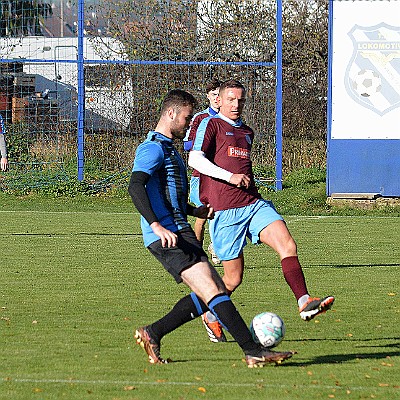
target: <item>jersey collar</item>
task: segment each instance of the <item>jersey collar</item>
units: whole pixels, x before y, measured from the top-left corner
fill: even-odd
[[[243,123],[241,119],[242,118],[238,118],[238,119],[234,121],[228,118],[222,114],[220,113],[218,113],[217,116],[231,125],[235,127],[240,127]]]
[[[214,115],[218,114],[218,110],[215,110],[211,107],[209,107],[208,110],[208,114],[211,116],[216,116]]]
[[[158,132],[154,131],[149,131],[147,138],[147,139],[152,141],[156,140],[160,141],[164,141],[172,143],[173,141],[173,139],[166,136]]]

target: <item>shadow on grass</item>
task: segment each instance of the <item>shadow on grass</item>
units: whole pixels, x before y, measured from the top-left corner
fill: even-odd
[[[292,366],[294,364],[302,366],[321,364],[334,364],[347,362],[356,360],[365,359],[385,359],[388,357],[395,357],[400,356],[400,351],[393,352],[366,353],[333,354],[329,355],[318,356],[308,361],[300,361],[296,363],[291,362]],[[284,365],[290,365],[288,363]]]
[[[336,342],[362,342],[378,342],[384,340],[392,340],[397,341],[397,344],[390,345],[368,346],[364,346],[367,347],[396,347],[394,346],[400,347],[400,337],[376,337],[374,338],[357,339],[351,338],[313,338],[295,339],[285,340],[285,344],[287,342],[319,342],[323,341]]]
[[[279,365],[279,367],[286,366],[305,366],[319,364],[335,364],[363,359],[384,359],[388,357],[395,357],[400,356],[400,351],[396,351],[392,352],[364,353],[335,354],[320,356],[314,358],[307,361],[297,360],[298,357],[301,357],[301,352],[294,355],[293,358]],[[362,348],[367,347],[374,347],[400,348],[400,338],[394,337],[389,337],[391,338],[368,339],[353,341],[356,342],[364,342],[382,340],[395,340],[394,343],[370,346],[361,346]],[[319,341],[323,340],[330,341],[348,341],[348,339],[304,339],[302,340],[289,340],[284,342],[296,342]],[[197,362],[204,361],[204,359],[196,358],[191,359],[176,359],[170,361],[173,363]],[[226,359],[218,359],[220,360],[213,359],[213,361],[226,361]],[[228,342],[234,343],[234,340],[228,340]],[[238,360],[232,360],[233,363],[238,362]],[[274,366],[274,363],[269,364]]]
[[[400,351],[394,352],[365,353],[333,354],[318,356],[314,358],[307,360],[297,360],[298,357],[301,357],[301,354],[297,354],[293,356],[293,358],[288,361],[279,364],[279,367],[288,366],[286,367],[295,366],[305,366],[325,364],[337,364],[344,363],[357,360],[368,359],[372,359],[377,360],[382,359],[386,359],[389,357],[396,357],[400,356]],[[180,359],[168,360],[173,364],[179,363],[194,362],[203,362],[205,359],[196,358],[191,359]],[[228,359],[213,359],[213,362],[217,361],[226,362]],[[237,359],[233,359],[229,362],[238,363],[242,360]],[[274,366],[274,363],[270,363],[271,366]]]
[[[321,267],[341,268],[357,268],[362,267],[360,268],[367,267],[380,267],[385,266],[392,267],[396,267],[400,266],[400,263],[388,263],[390,264],[385,263],[382,263],[378,264],[339,264],[341,265],[335,264],[323,264],[315,265]]]

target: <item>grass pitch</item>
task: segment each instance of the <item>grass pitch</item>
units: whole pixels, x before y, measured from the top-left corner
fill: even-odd
[[[259,311],[273,311],[282,316],[287,328],[286,337],[278,349],[295,350],[299,353],[281,366],[267,366],[262,369],[248,369],[243,361],[240,349],[231,339],[228,343],[216,344],[209,342],[200,321],[196,319],[163,339],[162,355],[173,359],[175,363],[160,366],[148,365],[144,351],[131,338],[134,328],[151,322],[169,310],[178,298],[188,293],[187,287],[176,284],[142,245],[138,214],[125,208],[116,211],[99,205],[72,213],[56,207],[43,210],[4,206],[0,214],[2,226],[2,253],[0,302],[1,368],[0,399],[24,400],[29,399],[241,399],[391,399],[400,398],[399,302],[400,226],[399,217],[286,217],[287,223],[298,244],[300,257],[311,295],[336,295],[333,310],[308,323],[299,318],[295,299],[284,281],[276,255],[264,246],[246,246],[246,266],[244,282],[232,297],[247,322]]]

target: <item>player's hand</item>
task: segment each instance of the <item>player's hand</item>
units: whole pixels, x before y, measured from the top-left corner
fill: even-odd
[[[250,181],[250,177],[244,174],[233,174],[228,182],[238,187],[245,187],[246,189],[249,188],[251,180]]]
[[[214,209],[208,203],[207,205],[203,205],[194,209],[193,212],[193,216],[204,219],[213,219],[214,217]]]
[[[150,225],[153,231],[161,240],[162,247],[175,247],[177,243],[177,235],[171,231],[165,228],[158,222],[154,222]]]

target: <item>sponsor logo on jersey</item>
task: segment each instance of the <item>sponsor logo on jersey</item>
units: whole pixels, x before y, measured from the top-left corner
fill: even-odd
[[[228,156],[231,157],[235,157],[239,158],[250,159],[250,151],[247,149],[231,146],[229,146],[228,149]]]
[[[226,136],[234,136],[234,133],[232,132],[226,132]]]

